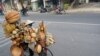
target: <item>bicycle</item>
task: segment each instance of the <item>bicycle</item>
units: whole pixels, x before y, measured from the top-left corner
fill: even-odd
[[[42,53],[39,53],[39,56],[54,56],[52,52],[49,48],[42,48],[44,49],[40,52]]]

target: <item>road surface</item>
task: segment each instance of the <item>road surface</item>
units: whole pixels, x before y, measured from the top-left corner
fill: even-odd
[[[89,13],[84,12],[86,13],[71,13],[70,15],[70,13],[66,15],[59,15],[51,14],[45,13],[47,14],[33,13],[29,13],[29,16],[22,16],[22,20],[26,20],[28,19],[32,20],[36,22],[33,26],[36,27],[38,27],[38,23],[42,20],[44,20],[44,21],[47,26],[47,30],[53,34],[56,42],[55,44],[49,47],[53,53],[54,55],[55,56],[100,56],[100,13],[88,12]],[[10,45],[11,41],[9,39],[5,38],[3,33],[2,26],[0,26],[1,31],[0,32],[0,56],[10,56],[9,47],[10,49],[11,43]],[[0,16],[1,18],[5,18],[1,16]],[[0,21],[2,21],[1,19]]]

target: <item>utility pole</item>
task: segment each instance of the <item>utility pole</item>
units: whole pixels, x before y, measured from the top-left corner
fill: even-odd
[[[14,1],[10,0],[11,6],[11,10],[13,7],[13,2]]]
[[[45,0],[43,0],[44,9],[45,7],[46,9],[46,4]]]
[[[89,0],[86,0],[86,3],[89,3]]]
[[[61,0],[59,0],[59,4],[58,4],[61,8]]]

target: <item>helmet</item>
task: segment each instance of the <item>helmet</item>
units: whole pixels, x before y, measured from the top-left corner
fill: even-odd
[[[7,12],[7,14],[5,16],[6,21],[9,23],[14,23],[20,19],[20,15],[18,11],[13,11],[15,10]]]

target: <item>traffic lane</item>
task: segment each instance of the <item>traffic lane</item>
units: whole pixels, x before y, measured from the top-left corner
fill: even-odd
[[[35,21],[39,20],[39,21],[43,20],[48,21],[52,21],[65,22],[72,22],[76,23],[74,22],[83,23],[89,23],[100,24],[100,13],[95,13],[97,12],[93,13],[95,12],[85,12],[81,13],[71,13],[63,15],[59,15],[46,13],[37,13],[39,14],[32,13],[30,14],[29,12],[29,16],[22,16],[22,19],[26,20],[24,19],[30,19],[34,21],[35,19]]]
[[[100,24],[100,13],[96,12],[85,12],[71,13],[61,15],[57,15],[52,13],[37,13],[32,12],[28,13],[30,15],[26,16],[21,16],[21,19],[24,20],[29,19],[35,21],[33,20],[38,21],[44,20],[47,21],[52,21],[65,22],[72,22],[76,23],[74,22],[83,23],[89,23]],[[1,17],[0,22],[5,20],[3,19],[5,18],[3,14],[2,16],[1,14],[0,19]]]
[[[100,39],[99,41],[100,34],[99,36],[100,32],[99,30],[100,26],[99,25],[91,24],[83,24],[79,23],[81,24],[77,23],[79,24],[75,23],[59,22],[45,22],[45,23],[47,26],[47,30],[53,34],[54,34],[54,39],[55,37],[56,42],[55,44],[49,47],[53,53],[54,55],[55,56],[62,56],[60,55],[64,56],[68,55],[66,56],[100,56],[99,51],[100,44],[99,46]],[[4,56],[8,55],[6,56],[10,56],[10,51],[9,49],[11,45],[9,44],[6,45],[1,48],[0,49],[0,55]],[[3,49],[3,54],[2,52]],[[8,54],[5,54],[6,53]]]
[[[6,38],[4,34],[2,22],[4,21],[2,21],[1,20],[3,20],[2,17],[1,19],[0,22],[1,22],[0,27],[0,56],[11,56],[10,51],[11,42],[9,38]]]
[[[50,48],[52,51],[54,55],[55,56],[100,56],[100,52],[99,54],[100,50],[100,43],[99,45],[100,41],[100,37],[99,33],[100,35],[100,29],[99,31],[100,27],[99,25],[89,25],[75,24],[58,23],[51,23],[47,26],[49,31],[49,32],[53,33],[55,38],[56,43],[51,47]]]
[[[1,44],[0,45],[0,56],[11,56],[10,49],[11,43],[10,41],[10,40],[6,42],[2,44]],[[6,45],[2,45],[5,44],[6,44]],[[10,42],[10,43],[9,43],[7,42]],[[8,43],[7,45],[6,43]],[[3,40],[2,39],[2,41],[3,41]]]

